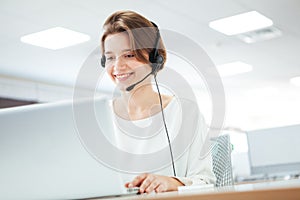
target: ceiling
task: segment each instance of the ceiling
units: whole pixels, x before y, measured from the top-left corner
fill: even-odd
[[[226,96],[226,119],[225,126],[234,127],[247,130],[266,127],[300,123],[300,88],[290,84],[289,79],[296,76],[300,76],[300,59],[298,59],[300,50],[300,0],[292,0],[196,0],[177,1],[171,0],[141,0],[137,1],[131,0],[117,0],[113,1],[93,0],[22,0],[1,0],[0,13],[1,30],[0,35],[0,76],[17,77],[34,81],[65,86],[74,86],[79,71],[89,55],[97,48],[102,30],[102,25],[107,16],[117,10],[133,10],[138,12],[157,23],[162,30],[170,30],[184,35],[201,46],[216,65],[238,60],[245,62],[253,66],[253,71],[243,74],[222,79]],[[273,20],[275,27],[282,31],[283,35],[277,38],[252,44],[246,44],[235,36],[227,36],[208,27],[209,22],[220,18],[255,10]],[[87,34],[91,37],[91,41],[74,46],[58,50],[50,50],[25,44],[19,41],[21,36],[51,28],[60,26]]]

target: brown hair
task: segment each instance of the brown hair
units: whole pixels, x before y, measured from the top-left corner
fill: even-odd
[[[138,60],[145,63],[150,63],[147,57],[145,57],[145,54],[149,55],[149,53],[153,50],[157,36],[157,29],[151,22],[141,15],[135,12],[131,11],[117,11],[108,17],[103,26],[104,32],[102,36],[101,41],[102,55],[105,52],[104,45],[105,40],[108,35],[117,33],[126,32],[129,37],[131,48],[134,52],[137,59]],[[160,39],[158,45],[158,52],[164,59],[166,62],[166,50],[161,38]]]

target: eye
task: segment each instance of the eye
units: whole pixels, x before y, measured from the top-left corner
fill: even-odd
[[[111,61],[115,59],[114,58],[113,56],[107,56],[106,59],[107,61]]]
[[[132,53],[129,53],[124,55],[126,59],[127,58],[132,58],[136,56]]]

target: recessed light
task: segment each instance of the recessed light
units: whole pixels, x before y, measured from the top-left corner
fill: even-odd
[[[218,31],[227,35],[234,35],[251,31],[267,27],[274,25],[273,24],[272,20],[268,18],[256,11],[252,11],[250,12],[244,13],[229,17],[224,18],[210,22],[209,25],[212,28]]]
[[[290,79],[290,83],[291,83],[296,86],[300,86],[300,76],[296,77]]]
[[[219,72],[221,77],[225,77],[239,74],[244,73],[251,71],[252,71],[252,66],[243,62],[239,61],[235,61],[237,62],[233,62],[224,64],[217,66],[218,72]]]
[[[85,34],[81,33],[61,27],[57,27],[53,28],[38,32],[27,35],[21,37],[22,42],[41,47],[49,49],[55,50],[63,48],[85,42],[89,40],[90,40],[90,36],[89,36]]]
[[[264,28],[262,29],[256,30],[241,34],[237,35],[237,37],[246,43],[249,43],[247,44],[263,41],[273,39],[278,37],[282,35],[282,32],[278,29],[273,26],[271,27]]]

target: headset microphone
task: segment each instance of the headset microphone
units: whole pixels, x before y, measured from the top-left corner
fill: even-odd
[[[126,91],[132,91],[130,90],[134,89],[134,87],[143,81],[153,73],[154,72],[151,72],[144,77],[144,78],[137,82],[133,84],[126,88]]]

